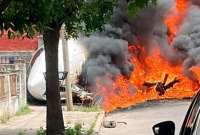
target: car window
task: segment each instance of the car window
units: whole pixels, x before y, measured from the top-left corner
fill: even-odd
[[[188,122],[188,126],[192,128],[193,130],[194,128],[195,122],[196,122],[198,117],[200,105],[200,102],[197,103],[199,104],[196,104],[191,113],[191,114],[190,118]]]
[[[183,128],[184,128],[184,131],[180,133],[182,134],[180,135],[192,135],[197,130],[196,126],[200,126],[200,125],[197,125],[199,121],[198,119],[200,119],[200,118],[197,117],[200,117],[200,116],[198,116],[200,112],[200,96],[198,96],[196,101],[195,101],[193,105],[190,109],[189,111],[189,115],[187,116],[186,117],[186,122]],[[200,135],[200,133],[196,134],[199,135]]]
[[[194,127],[194,130],[193,135],[200,135],[200,115],[199,117],[200,112],[198,112],[198,116],[195,123],[196,123]]]

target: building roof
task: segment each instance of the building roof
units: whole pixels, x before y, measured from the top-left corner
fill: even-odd
[[[35,51],[38,47],[38,39],[39,38],[35,37],[32,39],[24,38],[23,40],[22,38],[8,39],[7,34],[4,34],[0,39],[0,52],[30,52]]]

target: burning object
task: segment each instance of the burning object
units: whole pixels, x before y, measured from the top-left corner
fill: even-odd
[[[167,80],[169,75],[167,74],[166,73],[163,81],[163,82],[158,81],[158,82],[153,83],[149,82],[144,82],[143,86],[146,87],[147,87],[147,89],[151,87],[155,86],[155,90],[157,91],[159,96],[160,96],[164,95],[166,91],[175,85],[175,84],[180,82],[180,80],[179,80],[175,77],[173,80],[166,84]]]
[[[200,73],[199,64],[200,66],[200,49],[199,39],[200,27],[200,19],[199,21],[200,10],[199,5],[193,5],[194,1],[180,0],[171,0],[171,3],[167,0],[158,0],[158,5],[154,7],[146,8],[142,11],[137,16],[132,18],[127,15],[127,1],[119,0],[119,6],[115,9],[111,24],[104,29],[103,36],[112,40],[106,43],[101,40],[100,45],[98,41],[90,42],[89,46],[86,45],[89,55],[94,57],[88,57],[83,74],[87,80],[86,86],[103,98],[103,106],[106,112],[109,112],[118,108],[125,108],[148,100],[163,99],[181,99],[187,97],[191,97],[195,95],[199,87]],[[113,60],[110,54],[112,54],[104,50],[94,51],[95,47],[108,48],[113,51],[117,49],[119,44],[113,43],[112,41],[120,40],[128,42],[128,50],[121,50],[125,53],[115,53],[117,57]],[[134,68],[125,74],[122,69],[122,64],[127,65],[133,65]],[[121,54],[128,56],[123,62],[120,58]],[[97,61],[95,65],[92,61],[95,58],[101,58],[101,61]],[[163,73],[167,73],[170,74],[165,76],[163,81]],[[92,69],[98,69],[98,74]],[[148,87],[148,90],[144,91],[144,87]],[[96,34],[97,37],[103,34]],[[101,46],[102,42],[106,47]],[[116,59],[120,62],[116,64]],[[121,46],[127,47],[125,44]],[[89,38],[93,39],[95,38],[91,37]],[[93,50],[91,53],[91,47]],[[112,71],[118,71],[116,72],[110,72]]]

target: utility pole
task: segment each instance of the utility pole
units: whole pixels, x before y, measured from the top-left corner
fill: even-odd
[[[65,25],[63,25],[61,29],[62,46],[63,53],[63,57],[64,71],[67,72],[67,76],[64,82],[65,83],[66,95],[66,103],[67,111],[73,111],[73,102],[72,93],[70,79],[70,74],[69,61],[68,46],[67,38],[65,29]]]

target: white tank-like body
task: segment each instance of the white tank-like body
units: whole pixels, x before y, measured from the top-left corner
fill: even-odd
[[[30,69],[30,73],[29,71],[27,85],[29,94],[31,94],[31,96],[38,100],[46,100],[46,94],[45,96],[46,90],[46,84],[45,75],[46,69],[45,56],[45,52],[43,48],[40,48],[35,54],[32,59],[31,62],[32,63]],[[64,71],[63,62],[63,57],[62,44],[62,40],[59,40],[58,58],[58,68],[59,72],[63,72]],[[61,92],[61,98],[64,99],[65,97],[65,96],[64,92]]]
[[[31,61],[29,72],[27,80],[27,87],[29,95],[29,99],[31,100],[34,98],[38,100],[45,101],[46,99],[46,94],[45,96],[46,90],[46,85],[45,74],[46,70],[45,61],[45,54],[43,46],[42,48],[38,49],[38,50],[34,55]],[[80,43],[78,40],[69,39],[68,42],[69,67],[70,71],[68,75],[70,75],[70,80],[73,85],[76,82],[77,76],[81,71],[82,67],[82,65],[84,62],[86,53],[84,48]],[[62,41],[60,38],[59,42],[58,55],[58,68],[59,72],[63,72],[64,71],[63,60],[63,52]],[[61,100],[64,99],[65,99],[65,92],[60,92],[61,96]],[[39,43],[42,44],[42,43],[43,42]],[[75,89],[73,86],[72,89],[74,88]]]

